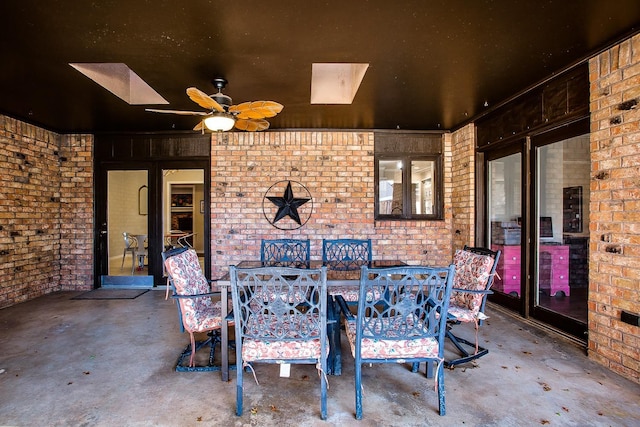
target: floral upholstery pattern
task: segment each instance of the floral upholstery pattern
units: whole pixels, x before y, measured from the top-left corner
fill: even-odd
[[[359,298],[359,290],[358,286],[348,285],[339,285],[335,286],[331,286],[328,290],[331,295],[341,295],[346,302],[352,302],[357,303]],[[373,300],[379,300],[383,297],[379,292],[376,291],[372,292],[367,292],[366,297],[369,302]]]
[[[361,354],[363,359],[399,359],[399,360],[411,358],[439,358],[439,345],[436,337],[431,337],[400,339],[382,339],[366,337],[366,335],[362,338],[361,349]],[[346,335],[351,347],[351,352],[355,359],[355,348],[357,323],[357,317],[353,317],[345,322]],[[394,335],[392,331],[401,329],[408,319],[386,318],[382,318],[384,325],[380,325],[380,329],[385,329],[389,337]]]
[[[457,290],[472,290],[474,291],[485,290],[490,276],[494,261],[492,257],[484,255],[480,255],[469,251],[457,250],[454,257],[453,263],[455,267],[455,272],[453,282],[453,289],[450,300],[448,313],[456,316],[460,321],[471,321],[476,319],[483,301],[485,294],[464,292]]]
[[[317,315],[302,322],[299,316],[292,315],[287,318],[281,319],[274,315],[265,314],[258,316],[251,316],[246,324],[247,336],[242,345],[242,357],[245,362],[249,362],[261,360],[284,360],[307,359],[320,359],[321,355],[320,334],[318,329],[312,329],[310,336],[317,339],[302,339],[298,332],[306,324],[319,324],[320,320]],[[274,340],[250,338],[251,335],[259,335],[263,336],[272,335]]]
[[[196,251],[191,249],[168,258],[165,262],[166,269],[171,278],[177,295],[190,295],[205,294],[211,292],[208,282],[201,269]],[[214,303],[210,296],[193,298],[179,298],[183,324],[185,329],[190,332],[202,332],[220,328],[222,323],[220,302]]]

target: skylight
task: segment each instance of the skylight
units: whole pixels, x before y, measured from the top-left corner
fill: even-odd
[[[369,63],[312,63],[312,70],[311,97],[311,104],[351,104],[357,92],[368,67]]]
[[[131,105],[168,104],[168,102],[144,81],[124,63],[70,63],[69,65]]]

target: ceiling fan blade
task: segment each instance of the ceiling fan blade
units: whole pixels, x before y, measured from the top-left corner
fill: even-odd
[[[204,122],[204,120],[201,120],[193,129],[193,130],[198,131],[204,131],[206,128]]]
[[[255,101],[251,102],[246,102],[229,107],[229,112],[236,114],[237,118],[242,119],[259,119],[273,117],[283,110],[283,105],[273,101]]]
[[[268,121],[260,119],[249,120],[245,119],[238,119],[235,123],[235,128],[246,131],[253,132],[258,131],[262,131],[268,129],[270,125]]]
[[[215,110],[219,112],[223,112],[224,110],[222,106],[208,95],[202,91],[194,87],[189,87],[186,91],[191,100],[195,102],[202,107],[211,110]]]
[[[185,111],[181,110],[173,110],[153,109],[145,109],[145,111],[159,113],[177,114],[180,115],[206,115],[210,113],[204,112]]]

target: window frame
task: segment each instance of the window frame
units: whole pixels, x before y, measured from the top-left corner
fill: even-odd
[[[374,155],[375,181],[375,197],[374,208],[375,210],[374,219],[379,220],[401,220],[405,221],[416,220],[426,221],[443,220],[443,185],[442,154],[397,153],[386,153]],[[430,161],[434,162],[434,167],[433,200],[434,210],[432,214],[412,214],[411,166],[402,168],[402,204],[403,208],[401,214],[380,214],[380,178],[379,174],[380,166],[380,161],[402,161],[402,165],[410,165],[414,161]]]

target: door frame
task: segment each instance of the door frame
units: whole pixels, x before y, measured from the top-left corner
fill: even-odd
[[[528,300],[527,310],[533,318],[558,328],[581,340],[586,341],[588,332],[588,324],[577,320],[539,305],[532,292],[537,292],[537,288],[533,289],[536,283],[536,273],[537,255],[536,251],[537,231],[537,225],[534,221],[530,221],[526,233],[529,237],[529,251],[532,256],[530,261],[527,265],[531,282],[528,286],[528,290],[531,296]],[[536,174],[537,148],[590,133],[590,120],[586,118],[566,125],[554,128],[548,131],[531,136],[529,168],[531,172],[531,189],[528,200],[528,218],[536,218],[537,202],[536,198],[538,178]]]
[[[102,276],[108,274],[108,248],[107,219],[107,200],[108,196],[107,179],[109,171],[146,170],[148,175],[148,276],[153,276],[153,286],[166,286],[166,280],[163,273],[161,254],[164,249],[164,234],[162,225],[163,207],[163,185],[162,169],[201,169],[204,173],[204,237],[205,277],[210,278],[210,245],[209,241],[210,231],[210,162],[204,159],[179,160],[133,161],[100,162],[96,164],[95,175],[95,198],[94,261],[94,288],[102,287]]]

